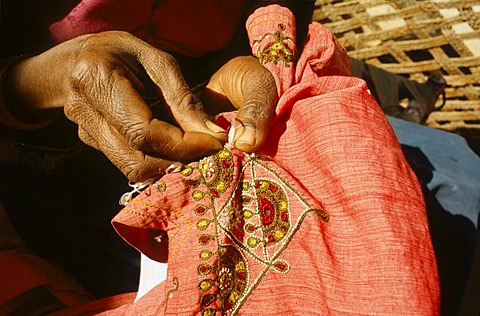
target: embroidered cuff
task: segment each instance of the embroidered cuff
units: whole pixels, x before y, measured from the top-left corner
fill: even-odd
[[[12,66],[18,62],[25,57],[23,56],[18,56],[2,62],[0,66],[0,123],[12,129],[16,130],[31,131],[39,129],[46,126],[51,123],[52,119],[47,121],[38,123],[28,123],[21,121],[14,116],[9,109],[5,99],[5,89],[6,81],[8,73]]]
[[[246,27],[253,53],[258,58],[261,64],[265,65],[271,62],[276,65],[281,63],[288,68],[295,60],[296,49],[295,38],[296,31],[295,24],[295,18],[292,12],[287,8],[277,5],[269,5],[258,9],[247,18]]]

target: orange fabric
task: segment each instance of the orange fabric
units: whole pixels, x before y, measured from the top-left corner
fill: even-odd
[[[246,20],[246,27],[249,37],[253,55],[257,56],[262,64],[264,64],[268,69],[274,73],[276,81],[279,96],[284,94],[286,90],[294,84],[295,67],[293,62],[296,56],[296,22],[288,10],[278,6],[276,10],[269,10],[259,9]]]
[[[43,295],[45,292],[51,295],[52,300],[57,300],[63,307],[79,305],[92,299],[88,293],[70,276],[54,263],[41,258],[29,251],[20,239],[11,225],[0,202],[0,278],[1,282],[0,289],[0,315],[7,310],[11,312],[22,306],[23,302],[29,300],[34,300],[36,295]],[[42,311],[43,306],[40,303],[37,310]],[[43,291],[38,291],[41,287]]]
[[[97,300],[84,304],[64,309],[48,314],[48,316],[68,316],[83,315],[81,316],[93,315],[122,306],[133,303],[136,296],[136,291],[131,293],[125,293]]]
[[[133,0],[122,1],[112,0],[82,0],[66,17],[50,26],[50,34],[57,43],[85,34],[111,30],[125,30],[161,49],[172,51],[188,56],[199,56],[224,47],[231,41],[236,27],[239,23],[245,9],[245,0],[230,1],[202,0],[191,1],[187,0],[164,1],[152,0],[139,1]]]
[[[140,195],[115,217],[113,224],[122,237],[151,258],[164,261],[168,246],[168,265],[167,280],[137,302],[112,311],[111,315],[215,315],[219,313],[229,315],[437,315],[439,311],[439,287],[436,266],[421,189],[385,116],[367,89],[365,82],[348,76],[349,65],[346,53],[330,32],[316,22],[310,26],[307,43],[296,65],[283,62],[284,58],[277,59],[284,37],[267,37],[261,48],[274,48],[263,52],[271,55],[264,65],[272,71],[282,92],[269,139],[258,155],[251,156],[229,148],[188,166],[180,173],[167,175]],[[288,28],[293,18],[287,10],[276,5],[256,10],[250,22],[261,16],[280,13],[287,22],[280,30],[285,34],[293,33]],[[279,30],[274,23],[249,23],[248,28],[252,43]]]

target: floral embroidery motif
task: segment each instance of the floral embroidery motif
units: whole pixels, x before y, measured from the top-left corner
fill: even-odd
[[[222,150],[217,154],[201,160],[198,164],[198,168],[202,177],[201,179],[186,179],[185,184],[191,188],[196,188],[200,183],[204,182],[207,186],[209,190],[207,192],[203,192],[200,190],[195,190],[192,195],[195,200],[201,200],[206,194],[213,198],[217,198],[227,190],[227,183],[232,182],[232,174],[230,169],[233,169],[233,162],[231,159],[231,153],[225,150]]]
[[[210,178],[213,174],[215,170],[214,170],[213,166],[213,162],[212,157],[207,157],[199,161],[198,166],[199,169],[205,178]]]
[[[253,41],[253,45],[255,46],[268,39],[273,38],[273,40],[268,42],[262,47],[258,49],[256,54],[261,64],[266,64],[272,62],[276,65],[282,61],[287,68],[294,60],[296,52],[295,51],[295,46],[294,42],[292,38],[283,34],[286,29],[286,24],[278,24],[278,30],[273,33],[267,33],[258,40]]]
[[[200,302],[202,306],[209,307],[203,313],[203,315],[208,315],[212,312],[219,310],[225,313],[231,312],[240,298],[244,295],[248,279],[247,267],[246,262],[239,250],[232,246],[220,246],[217,253],[218,258],[214,266],[206,264],[201,264],[198,269],[199,275],[207,275],[212,272],[217,277],[213,279],[204,279],[199,284],[199,289],[204,292],[210,290],[214,285],[216,286],[215,293],[207,293],[203,295]],[[219,308],[214,309],[210,306],[219,298],[220,299]]]
[[[275,171],[274,164],[269,157],[260,155],[245,156],[243,162],[229,150],[225,149],[216,154],[202,160],[196,164],[192,164],[181,172],[185,186],[192,189],[192,199],[198,202],[193,210],[198,217],[196,226],[200,233],[198,238],[199,252],[197,271],[199,277],[198,286],[203,316],[214,315],[235,315],[248,297],[259,284],[268,271],[287,273],[291,268],[290,263],[279,258],[307,215],[313,213],[318,214],[321,221],[327,222],[329,218],[326,212],[318,208],[313,208],[286,179],[282,177]],[[292,202],[300,212],[294,219],[291,210]],[[240,168],[235,168],[235,158],[238,164]],[[251,264],[255,265],[255,269],[251,269]],[[223,197],[220,203],[219,196]]]
[[[168,189],[167,188],[165,181],[162,180],[158,180],[156,183],[158,193],[159,192],[164,192]]]
[[[285,193],[280,186],[269,180],[258,180],[253,184],[258,198],[258,208],[263,235],[262,239],[266,246],[269,246],[283,239],[290,228],[290,225],[288,201]],[[254,227],[250,227],[246,230],[250,230]]]

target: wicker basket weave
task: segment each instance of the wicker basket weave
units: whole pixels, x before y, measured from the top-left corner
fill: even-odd
[[[347,0],[343,1],[333,0],[317,0],[313,19],[320,22],[332,31],[347,50],[350,57],[364,61],[392,73],[404,75],[419,82],[425,81],[429,73],[441,73],[447,82],[445,106],[439,111],[431,112],[426,124],[430,126],[452,131],[465,129],[480,131],[480,0],[425,0],[421,1],[407,0]]]

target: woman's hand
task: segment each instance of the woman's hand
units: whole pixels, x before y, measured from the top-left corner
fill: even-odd
[[[209,116],[205,114],[201,102],[193,95],[183,79],[175,59],[168,54],[155,48],[127,33],[113,31],[79,37],[61,44],[39,55],[24,60],[11,70],[7,88],[7,102],[18,117],[33,122],[46,113],[51,112],[46,110],[63,107],[67,118],[79,125],[78,134],[82,141],[104,153],[131,181],[142,181],[161,173],[173,162],[190,160],[204,156],[220,149],[227,133],[211,121]],[[141,96],[150,92],[152,85],[164,103],[173,120],[171,124],[153,117],[152,111]],[[247,126],[253,126],[250,120],[246,119]]]
[[[249,56],[240,56],[231,60],[223,66],[213,75],[201,97],[203,103],[209,113],[216,114],[223,111],[238,109],[233,126],[235,132],[232,143],[236,148],[247,152],[253,152],[259,149],[264,142],[268,133],[274,114],[278,99],[277,90],[275,80],[270,71],[261,65],[256,58]]]

